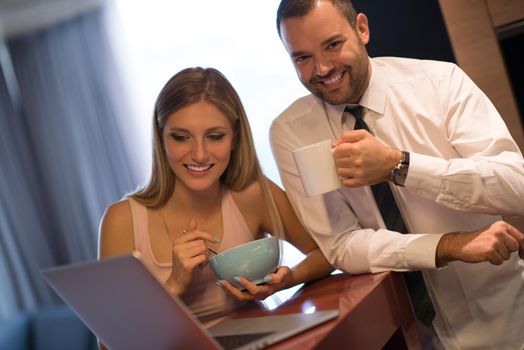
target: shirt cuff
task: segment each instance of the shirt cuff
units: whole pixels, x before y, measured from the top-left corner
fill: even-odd
[[[424,234],[407,244],[405,251],[405,260],[410,269],[414,270],[429,269],[436,269],[436,251],[438,243],[444,234],[442,234]]]
[[[446,160],[430,156],[418,154],[410,151],[410,163],[405,185],[414,189],[418,195],[428,190],[433,193],[438,193],[441,185],[441,178],[445,169],[447,169],[447,162]]]

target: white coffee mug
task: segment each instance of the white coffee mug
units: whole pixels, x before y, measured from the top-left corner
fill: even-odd
[[[340,188],[342,184],[336,170],[334,158],[331,146],[331,140],[326,140],[303,147],[293,151],[293,155],[306,195],[311,196],[326,193]]]

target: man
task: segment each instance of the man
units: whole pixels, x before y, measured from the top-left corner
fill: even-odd
[[[296,101],[275,120],[271,128],[271,143],[283,183],[297,213],[331,263],[338,268],[353,273],[422,270],[436,313],[432,324],[445,349],[524,349],[524,234],[502,220],[499,215],[524,215],[524,159],[497,111],[487,98],[455,64],[399,58],[369,58],[365,46],[369,40],[368,20],[364,14],[356,14],[349,0],[282,0],[277,13],[278,32],[302,83],[312,94]],[[332,139],[337,170],[345,185],[340,190],[306,198],[292,155],[293,150],[326,139]],[[388,180],[409,233],[404,235],[387,229],[370,186]],[[358,105],[363,107],[363,118],[353,116],[344,109]],[[352,130],[363,122],[366,126]]]

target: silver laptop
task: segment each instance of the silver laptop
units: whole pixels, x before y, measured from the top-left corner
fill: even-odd
[[[97,261],[56,267],[42,271],[44,278],[96,336],[111,350],[153,349],[158,350],[189,349],[260,349],[332,319],[338,316],[339,310],[319,311],[309,314],[274,315],[261,317],[225,320],[211,328],[206,330],[180,299],[169,294],[162,284],[158,282],[143,263],[138,252],[130,254],[104,259]]]

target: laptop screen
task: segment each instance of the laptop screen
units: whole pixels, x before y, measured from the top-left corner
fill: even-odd
[[[170,294],[157,280],[142,262],[140,253],[135,253],[85,263],[75,264],[44,270],[42,274],[46,280],[87,326],[108,348],[116,350],[149,349],[221,349],[221,345],[212,336],[216,336],[224,348],[241,349],[261,348],[336,317],[339,310],[322,311],[311,314],[296,314],[225,320],[206,331],[203,326],[179,298]],[[233,345],[226,343],[232,341],[238,342]]]

